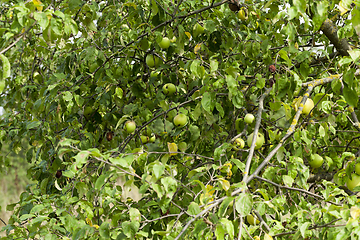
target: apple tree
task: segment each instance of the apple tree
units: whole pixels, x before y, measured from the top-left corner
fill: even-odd
[[[0,3],[0,80],[1,102],[4,109],[0,122],[1,144],[8,144],[13,152],[26,150],[26,158],[32,167],[28,169],[28,176],[34,181],[7,210],[14,212],[1,231],[7,235],[4,239],[293,239],[358,239],[360,235],[360,205],[357,199],[360,181],[360,124],[358,120],[359,70],[360,2],[346,0],[320,1],[289,0],[279,1],[210,0],[200,1],[147,0],[119,1],[42,0],[22,1],[7,0]],[[11,168],[11,162],[5,157],[0,160],[2,168]]]

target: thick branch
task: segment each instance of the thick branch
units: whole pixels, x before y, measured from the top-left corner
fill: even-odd
[[[335,47],[339,53],[343,56],[349,56],[348,50],[351,50],[351,48],[346,39],[345,38],[340,40],[338,37],[337,32],[338,29],[337,28],[333,22],[329,19],[327,19],[322,25],[320,29],[322,30],[322,31],[330,41]]]

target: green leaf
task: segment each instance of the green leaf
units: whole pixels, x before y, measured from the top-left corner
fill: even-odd
[[[133,222],[125,221],[127,222],[123,222],[121,225],[123,229],[124,233],[128,238],[132,238],[133,239],[135,235],[139,228],[140,224],[139,222]]]
[[[328,12],[328,8],[329,4],[328,1],[320,1],[316,3],[316,8],[317,14],[314,14],[313,20],[314,24],[314,31],[318,31],[323,23],[327,18]]]
[[[191,141],[193,141],[197,140],[200,136],[200,130],[198,126],[194,125],[190,125],[189,129],[190,133],[191,138],[190,136]]]
[[[174,178],[170,177],[165,177],[161,179],[161,182],[165,189],[166,194],[168,198],[172,198],[172,197],[175,192],[177,188],[177,182]]]
[[[95,189],[99,189],[97,190],[101,189],[101,188],[105,183],[105,181],[108,176],[107,174],[103,174],[105,175],[100,175],[96,180],[95,185]]]
[[[242,194],[241,192],[237,198],[236,196],[235,207],[237,211],[241,216],[245,216],[249,214],[250,214],[251,210],[253,206],[253,201],[251,196],[247,193],[242,192]]]
[[[217,240],[220,240],[225,239],[226,230],[224,228],[221,224],[217,224],[215,231],[215,235]]]
[[[34,19],[37,20],[42,29],[46,29],[49,24],[49,20],[47,16],[47,13],[43,12],[34,12]]]
[[[286,51],[282,49],[281,49],[278,54],[280,55],[280,57],[286,61],[288,66],[291,66],[291,62],[288,56]]]
[[[2,78],[5,79],[9,77],[10,76],[10,72],[11,68],[10,67],[10,63],[8,59],[5,55],[1,54],[0,53],[0,58],[2,62],[2,68],[3,74]]]
[[[135,208],[130,208],[129,212],[130,218],[131,221],[134,222],[140,222],[141,220],[141,214],[139,210]]]
[[[232,161],[238,168],[242,173],[245,169],[245,163],[242,162],[238,159],[231,158],[230,161]]]
[[[157,11],[159,11],[155,0],[152,0],[151,5],[152,14],[155,15],[159,12]]]
[[[206,30],[208,30],[209,33],[211,33],[215,31],[216,29],[216,23],[212,20],[208,20],[204,22],[206,23],[205,24],[204,26]]]
[[[311,224],[310,222],[306,222],[301,224],[299,230],[300,228],[300,232],[303,238],[305,238],[306,235],[305,234],[306,231]]]
[[[212,73],[218,70],[218,61],[214,60],[216,59],[211,59],[210,62],[210,70],[211,68],[210,72]]]
[[[74,157],[73,157],[76,161],[76,165],[78,168],[83,167],[81,166],[87,162],[87,159],[90,154],[90,152],[88,151],[81,151]]]
[[[360,57],[360,51],[359,49],[355,49],[353,50],[349,50],[348,52],[350,56],[354,62],[358,62],[358,61]]]
[[[355,107],[357,106],[358,98],[356,92],[352,89],[350,88],[346,85],[345,85],[343,90],[343,94],[346,101],[350,106]]]
[[[360,36],[360,10],[357,8],[352,8],[351,14],[352,16],[351,20],[352,24],[352,25],[354,28],[358,36]]]
[[[219,208],[218,214],[218,218],[219,217],[221,218],[225,216],[226,212],[227,209],[229,205],[235,198],[236,197],[227,197],[221,204]]]
[[[212,113],[213,110],[215,105],[216,101],[215,93],[207,92],[205,92],[201,100],[202,107],[207,111],[207,112]]]
[[[47,216],[39,216],[37,217],[31,221],[32,224],[41,223],[44,221],[48,220],[50,218]]]
[[[105,239],[110,239],[110,232],[109,223],[104,221],[101,225],[99,229],[100,236]]]
[[[291,177],[287,175],[284,175],[282,176],[284,184],[289,187],[292,187],[292,185],[294,181],[295,180]]]
[[[164,172],[165,170],[165,166],[159,163],[156,163],[153,167],[153,171],[156,178],[159,179]]]
[[[224,110],[221,104],[217,102],[216,101],[215,107],[217,111],[218,111],[221,118],[223,118],[225,114]]]
[[[230,239],[234,239],[234,235],[235,231],[234,232],[234,227],[233,223],[229,220],[225,218],[221,218],[223,219],[220,219],[220,222],[224,228],[226,232],[229,236]]]
[[[191,63],[190,68],[191,72],[196,76],[202,78],[204,75],[205,71],[203,66],[201,66],[201,64],[200,60],[195,60]]]
[[[191,202],[188,208],[187,213],[194,216],[200,213],[201,211],[201,210],[198,204],[194,202]]]
[[[309,58],[310,56],[310,52],[308,51],[301,51],[303,52],[299,52],[301,53],[297,55],[295,59],[298,63],[300,63]]]
[[[353,88],[353,84],[355,77],[355,69],[351,68],[352,69],[348,69],[343,76],[343,79],[346,84],[347,82],[347,85],[351,88]]]
[[[20,221],[24,221],[30,218],[32,218],[36,216],[33,214],[24,214],[20,217]]]
[[[41,125],[42,122],[38,121],[33,121],[35,122],[31,122],[26,125],[26,127],[28,130],[32,129],[36,129],[37,127]]]

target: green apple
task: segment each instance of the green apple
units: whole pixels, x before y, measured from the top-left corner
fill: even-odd
[[[142,144],[145,144],[149,142],[149,137],[147,136],[141,135],[140,137]]]
[[[248,114],[245,115],[244,120],[247,124],[251,124],[254,120],[255,118],[253,114],[248,113]]]
[[[152,143],[154,143],[156,139],[155,133],[154,135],[153,133],[149,139],[149,142]]]
[[[307,115],[311,112],[310,111],[314,108],[314,103],[312,99],[308,98],[305,103],[303,107],[302,114]],[[297,111],[299,107],[302,100],[302,97],[299,97],[295,105],[295,111]]]
[[[185,152],[187,148],[187,143],[185,142],[180,142],[178,145],[179,150],[183,152]]]
[[[176,91],[176,87],[175,85],[171,83],[168,83],[163,86],[163,90],[164,94],[168,96],[173,95]]]
[[[178,127],[182,127],[186,125],[187,123],[187,116],[185,114],[181,113],[177,115],[176,115],[173,120],[174,125]]]
[[[154,55],[147,55],[146,60],[146,64],[151,68],[158,67],[160,63],[160,61],[159,57],[158,57]]]
[[[158,71],[153,71],[150,73],[150,77],[153,77],[151,78],[156,77],[160,74],[159,73]]]
[[[163,49],[165,49],[169,48],[170,44],[170,42],[169,38],[165,37],[164,37],[160,43],[159,42],[159,46]]]
[[[135,131],[136,127],[136,123],[133,121],[127,121],[125,124],[125,129],[127,133],[133,133]]]
[[[238,12],[237,15],[239,19],[244,21],[245,20],[249,17],[248,16],[247,12],[245,8],[241,8]]]
[[[204,28],[198,23],[196,23],[193,28],[193,36],[196,37],[204,32]]]
[[[307,115],[311,112],[310,111],[314,108],[314,103],[312,99],[309,98],[307,99],[302,111],[302,114]]]
[[[245,141],[243,139],[239,138],[237,138],[234,142],[233,148],[236,150],[238,150],[243,149],[245,145]]]
[[[317,168],[321,167],[324,161],[324,160],[320,155],[316,154],[311,154],[310,160],[309,163],[310,166],[315,169],[316,168]]]
[[[260,221],[255,218],[254,217],[254,216],[250,214],[249,213],[246,217],[247,222],[252,225],[256,225],[260,223]]]
[[[93,110],[90,106],[86,106],[88,107],[85,107],[84,111],[84,115],[87,116],[91,115],[93,111]]]
[[[149,49],[149,43],[147,39],[143,39],[139,42],[139,46],[141,50],[146,51]]]
[[[263,135],[264,134],[258,133],[257,136],[255,144],[255,150],[256,150],[260,149],[263,145],[265,141],[265,139]],[[252,133],[248,136],[247,140],[247,144],[250,148],[252,143],[253,137],[253,133]]]
[[[346,183],[346,184],[349,189],[350,190],[352,191],[355,187],[360,185],[360,176],[356,174],[352,173],[351,176],[351,178],[348,178],[347,182]]]
[[[356,163],[355,166],[355,173],[359,175],[360,175],[360,163]]]

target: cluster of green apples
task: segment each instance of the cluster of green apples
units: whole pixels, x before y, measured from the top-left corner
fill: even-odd
[[[265,141],[265,139],[263,134],[258,132],[255,144],[255,150],[256,150],[260,149],[263,145]],[[240,138],[236,138],[238,139],[235,139],[233,146],[234,149],[237,150],[244,148],[245,144],[244,140]],[[244,122],[248,124],[252,124],[254,121],[255,120],[255,116],[253,114],[247,113],[244,118]],[[254,133],[251,133],[247,138],[247,143],[248,147],[251,147],[254,135]]]
[[[157,56],[152,54],[148,54],[146,57],[145,61],[148,67],[151,68],[158,68],[161,62],[161,59]],[[167,37],[163,37],[161,41],[158,43],[161,49],[168,49],[170,46],[172,41]],[[173,41],[176,41],[176,38],[174,37]]]
[[[156,138],[155,134],[151,133],[151,131],[147,128],[141,136],[140,134],[140,137],[142,144],[150,143],[154,143],[156,139]],[[125,130],[128,134],[132,134],[135,132],[136,128],[136,123],[132,120],[128,120],[130,121],[125,122],[124,128]]]

